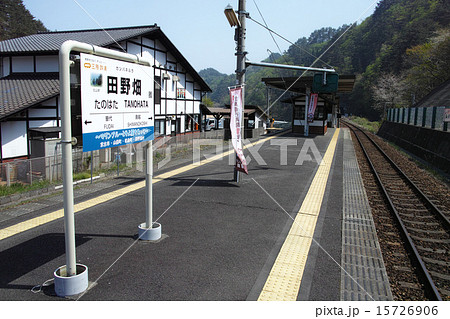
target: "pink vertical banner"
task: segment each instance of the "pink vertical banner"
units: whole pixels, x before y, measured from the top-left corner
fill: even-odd
[[[242,103],[242,87],[237,87],[235,88],[230,88],[231,113],[230,118],[230,127],[233,147],[237,155],[236,162],[236,169],[245,173],[248,174],[247,165],[245,157],[243,153],[242,146],[241,136],[242,122],[242,114],[243,110]]]
[[[315,110],[317,106],[318,94],[310,94],[308,112],[308,123],[312,123],[314,120],[314,116]]]

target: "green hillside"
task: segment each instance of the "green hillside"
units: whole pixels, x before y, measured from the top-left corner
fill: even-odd
[[[378,3],[374,13],[360,24],[349,27],[345,25],[337,29],[326,27],[315,31],[308,37],[299,38],[282,56],[270,57],[265,61],[271,62],[309,66],[326,50],[328,50],[314,66],[319,67],[332,66],[341,74],[357,74],[357,80],[353,93],[341,96],[341,111],[376,119],[380,118],[384,106],[409,106],[424,96],[434,88],[450,77],[450,0],[383,0]],[[260,79],[265,77],[300,76],[300,72],[286,71],[250,67],[247,72],[246,89],[246,103],[266,106],[266,90]],[[204,78],[215,92],[209,96],[215,103],[222,104],[228,101],[228,93],[226,87],[234,83],[234,75],[225,75],[208,68],[208,76]],[[279,118],[290,119],[290,107],[278,102],[270,112]],[[272,92],[272,101],[282,93]]]

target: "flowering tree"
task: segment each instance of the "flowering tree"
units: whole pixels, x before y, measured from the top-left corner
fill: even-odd
[[[387,73],[380,76],[377,82],[371,87],[372,93],[372,97],[374,101],[373,107],[378,110],[383,110],[383,118],[385,118],[385,111],[387,107],[404,107],[406,103],[404,98],[405,86],[404,78],[399,75],[395,75],[391,73]]]

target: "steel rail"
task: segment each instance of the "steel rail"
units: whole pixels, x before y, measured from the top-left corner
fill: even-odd
[[[429,199],[427,195],[423,193],[415,183],[401,170],[398,166],[370,136],[363,130],[358,127],[353,125],[355,127],[365,135],[370,141],[378,150],[389,162],[404,179],[414,190],[414,191],[418,193],[426,203],[442,221],[447,231],[450,230],[450,221],[440,209]],[[348,122],[343,121],[347,124]],[[348,124],[351,125],[353,124]]]
[[[412,258],[418,267],[417,268],[422,274],[426,278],[425,283],[426,288],[425,290],[430,298],[438,301],[442,301],[442,298],[438,290],[435,285],[433,280],[426,267],[425,264],[421,258],[419,253],[403,222],[388,193],[382,182],[380,177],[373,164],[361,140],[358,136],[355,131],[352,127],[356,127],[357,129],[361,131],[365,134],[364,132],[355,126],[345,121],[343,121],[354,133],[360,145],[372,171],[376,178],[377,182],[382,190],[384,195],[388,202],[391,209],[394,214],[395,218],[401,229],[402,236],[406,239],[407,247],[412,253]],[[371,138],[366,135],[371,142],[375,144],[375,143]]]

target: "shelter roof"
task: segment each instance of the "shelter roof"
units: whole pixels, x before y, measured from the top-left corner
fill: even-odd
[[[263,82],[268,86],[283,90],[287,90],[291,92],[298,93],[305,93],[307,88],[312,88],[313,78],[312,76],[304,76],[302,77],[284,77],[262,78],[262,82]],[[339,75],[338,89],[338,93],[350,93],[353,89],[356,77],[355,75]]]

